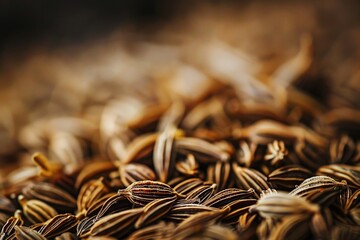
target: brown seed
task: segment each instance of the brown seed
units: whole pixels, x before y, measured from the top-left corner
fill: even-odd
[[[119,237],[123,236],[129,232],[133,227],[133,225],[140,215],[142,214],[143,210],[142,208],[135,208],[108,215],[97,220],[90,230],[90,236],[99,236],[103,235],[108,236],[114,236]]]
[[[81,238],[88,236],[90,234],[90,230],[91,228],[94,224],[96,220],[96,216],[91,216],[93,217],[86,217],[81,220],[77,225],[76,229],[77,235],[78,236]]]
[[[290,156],[289,157],[293,162],[298,163],[312,170],[315,170],[322,165],[326,164],[325,158],[326,159],[327,159],[326,152],[325,148],[322,148],[315,145],[313,145],[307,142],[300,141],[295,143],[294,149],[294,153]]]
[[[249,143],[245,141],[240,141],[239,146],[239,148],[237,152],[236,158],[239,164],[240,164],[246,167],[250,167],[252,164],[255,158],[255,154],[257,147],[257,145],[252,143]]]
[[[310,227],[308,222],[309,220],[309,216],[301,214],[295,214],[297,215],[292,215],[284,217],[282,220],[271,232],[268,239],[271,240],[276,240],[297,239],[308,239],[310,234],[309,233],[309,229]]]
[[[58,187],[52,184],[43,182],[38,182],[38,183],[30,185],[23,190],[23,194],[26,199],[37,199],[42,201],[48,204],[53,207],[57,210],[61,212],[62,211],[71,211],[75,209],[76,205],[76,200],[69,194]]]
[[[333,140],[330,144],[330,153],[331,163],[335,163],[354,164],[358,164],[360,160],[360,144],[356,142],[348,136],[347,135],[343,135],[337,139]]]
[[[56,210],[49,205],[39,200],[33,199],[35,200],[27,200],[21,195],[17,198],[20,203],[23,209],[23,213],[28,220],[33,224],[37,223],[41,223],[46,221],[54,217],[58,214]]]
[[[119,169],[120,177],[121,181],[125,187],[126,187],[137,181],[150,180],[156,180],[156,176],[155,174],[150,168],[143,164],[138,164],[132,163],[134,164],[120,164]]]
[[[235,163],[233,163],[232,167],[236,177],[237,184],[239,188],[247,190],[251,188],[255,189],[255,194],[258,198],[259,197],[261,192],[270,188],[270,187],[266,181],[266,177],[261,173],[256,170],[248,168],[244,168],[239,166]]]
[[[176,163],[176,170],[181,173],[187,176],[193,176],[198,174],[198,164],[193,154],[188,154],[184,160],[181,160]]]
[[[115,163],[104,161],[95,161],[93,162],[87,163],[83,169],[82,169],[78,175],[76,180],[75,187],[78,189],[86,182],[92,179],[96,179],[109,173],[117,170],[117,167],[113,164]]]
[[[180,221],[182,221],[197,213],[204,212],[210,212],[218,210],[217,208],[207,206],[199,204],[190,203],[178,202],[171,209],[166,217],[171,220]]]
[[[46,238],[36,231],[30,228],[22,226],[15,226],[15,236],[16,236],[18,240],[46,240]]]
[[[193,190],[187,195],[186,200],[195,200],[196,202],[201,204],[202,203],[211,197],[215,192],[217,185],[215,184],[205,184],[203,185],[198,187]]]
[[[113,194],[105,200],[98,212],[96,216],[96,220],[97,220],[106,215],[125,210],[130,208],[131,206],[131,202],[130,202],[124,197],[120,195],[120,196],[117,194]]]
[[[173,171],[175,165],[175,161],[173,153],[173,143],[176,136],[181,134],[177,130],[175,126],[171,125],[164,129],[164,130],[158,137],[155,144],[153,156],[153,160],[154,168],[161,182],[166,182],[171,175]]]
[[[290,195],[298,196],[307,198],[311,201],[318,203],[322,203],[324,204],[334,201],[336,196],[340,195],[341,192],[346,189],[347,185],[345,182],[339,182],[327,176],[317,176],[313,177],[307,179],[303,182],[296,188],[290,192]]]
[[[330,239],[330,236],[332,224],[332,215],[330,210],[326,208],[322,211],[320,213],[320,211],[314,214],[311,220],[311,228],[313,233],[316,237],[318,239]]]
[[[119,190],[118,193],[120,196],[124,196],[130,201],[135,204],[140,205],[145,205],[150,202],[157,199],[166,198],[175,196],[182,197],[168,185],[162,182],[146,180],[147,181],[139,181],[132,184],[125,189]]]
[[[353,188],[360,188],[360,170],[358,171],[355,170],[350,167],[352,166],[340,164],[331,164],[333,165],[328,165],[320,167],[317,171],[316,175],[323,175],[331,177],[339,181],[345,180],[348,185]]]
[[[63,233],[60,235],[56,237],[55,236],[55,240],[75,240],[77,239],[75,235],[69,232],[64,232],[66,233]]]
[[[267,154],[265,155],[264,159],[267,161],[271,161],[271,164],[274,165],[284,160],[288,153],[288,152],[283,141],[279,141],[275,140],[274,142],[268,144]]]
[[[280,218],[292,214],[311,214],[315,213],[319,211],[319,206],[315,204],[310,203],[304,198],[296,196],[281,192],[271,192],[269,193],[263,194],[256,204],[250,208],[250,212],[258,212],[262,217],[267,218]]]
[[[66,213],[67,214],[60,214],[45,222],[42,226],[38,232],[47,238],[51,238],[61,234],[68,231],[74,227],[75,227],[78,222],[78,220],[74,215]]]
[[[182,238],[180,236],[180,239],[189,239],[196,240],[205,239],[220,240],[224,239],[224,236],[226,236],[226,239],[231,240],[235,240],[239,239],[237,234],[230,228],[224,225],[216,224],[212,225],[204,225],[204,229],[200,232],[194,234],[190,236]]]
[[[200,186],[204,184],[204,183],[201,179],[197,178],[190,178],[188,179],[187,179],[178,183],[174,188],[175,191],[181,194],[187,195],[192,191]]]
[[[172,223],[166,223],[163,221],[159,222],[159,223],[142,228],[139,229],[132,233],[127,239],[130,240],[139,240],[158,239],[169,239],[170,235],[174,230],[176,226]]]
[[[175,238],[178,239],[176,238],[184,239],[200,231],[204,228],[204,226],[213,224],[223,216],[231,210],[228,208],[224,208],[224,209],[207,212],[203,212],[197,213],[189,217],[182,222],[176,227],[175,232]]]
[[[220,191],[227,188],[232,187],[233,183],[232,173],[231,166],[229,162],[218,162],[214,165],[209,165],[207,171],[207,178],[210,182],[214,182],[217,186],[217,191]]]
[[[15,230],[15,226],[22,226],[24,223],[23,219],[21,217],[21,212],[20,210],[16,210],[16,211],[14,214],[14,216],[10,217],[3,226],[0,233],[0,239],[7,239],[14,238],[15,236],[14,234]]]
[[[209,199],[203,203],[204,205],[212,207],[221,208],[222,208],[231,203],[237,200],[244,199],[254,198],[255,199],[254,191],[253,189],[245,190],[234,188],[229,188],[221,191],[217,193]]]
[[[85,183],[81,188],[77,198],[77,210],[79,215],[85,214],[86,212],[93,203],[110,191],[104,182],[104,180],[102,177],[96,180],[91,180]]]
[[[226,224],[236,225],[238,222],[240,216],[247,212],[249,212],[250,207],[256,204],[258,200],[254,199],[238,199],[226,205],[225,208],[230,208],[230,212],[223,217],[222,221],[228,223]]]
[[[121,159],[120,158],[121,162],[125,164],[134,162],[149,155],[152,152],[155,145],[156,139],[158,138],[159,134],[160,133],[150,133],[148,134],[144,134],[137,137],[131,142],[129,144],[126,148],[125,156]]]
[[[192,154],[200,161],[206,163],[214,163],[218,161],[222,161],[225,162],[229,160],[230,156],[227,152],[224,151],[219,147],[206,141],[197,138],[183,137],[184,138],[180,138],[176,139],[175,143],[175,147],[177,151],[183,154]]]
[[[288,166],[281,167],[276,169],[268,175],[268,180],[271,184],[277,188],[289,190],[295,189],[294,188],[306,179],[312,177],[312,173],[308,169],[295,165],[286,165]]]
[[[173,197],[154,200],[143,207],[143,211],[141,215],[139,217],[135,224],[135,228],[139,228],[143,226],[147,225],[159,219],[166,214],[170,210],[177,199],[177,198],[178,197],[174,196]]]
[[[16,211],[16,207],[14,205],[10,200],[10,199],[4,196],[0,196],[0,213],[3,213],[12,214]]]

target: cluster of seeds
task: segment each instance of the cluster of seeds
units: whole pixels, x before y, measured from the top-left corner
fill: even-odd
[[[282,239],[360,239],[360,169],[359,110],[349,108],[327,109],[314,98],[291,86],[292,82],[303,76],[310,65],[309,42],[305,42],[296,56],[278,67],[268,78],[272,80],[270,85],[256,79],[237,81],[225,74],[223,69],[208,70],[210,78],[206,79],[181,79],[190,86],[184,90],[177,88],[180,82],[163,83],[162,88],[157,85],[146,93],[138,92],[106,101],[98,118],[89,115],[47,118],[30,123],[21,130],[19,140],[33,164],[19,167],[0,182],[0,239],[38,240],[45,239],[67,240],[74,239]],[[250,75],[243,75],[239,78],[249,79]],[[218,77],[219,81],[211,80],[210,77]]]

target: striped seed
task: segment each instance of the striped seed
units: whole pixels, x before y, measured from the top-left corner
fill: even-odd
[[[261,173],[256,170],[248,168],[244,168],[239,166],[235,163],[234,162],[232,166],[236,177],[237,184],[239,188],[247,190],[251,188],[255,189],[255,194],[258,198],[259,197],[261,192],[270,188],[270,187],[266,181],[266,177]]]
[[[274,171],[269,174],[267,180],[275,187],[281,189],[291,190],[293,189],[302,182],[306,179],[312,177],[312,173],[308,169],[295,165],[290,165],[282,167],[281,167],[274,170]]]
[[[215,184],[205,184],[203,185],[198,187],[193,190],[187,195],[186,200],[195,200],[196,202],[201,204],[202,203],[211,197],[215,192],[217,185]]]
[[[255,205],[250,208],[250,212],[258,212],[262,217],[267,218],[280,218],[292,214],[302,214],[307,215],[315,213],[319,210],[319,206],[315,204],[309,202],[304,198],[297,196],[292,195],[282,192],[270,192],[261,196],[256,205]]]
[[[46,240],[46,238],[36,231],[28,227],[20,226],[15,226],[15,235],[18,240]]]
[[[77,210],[79,214],[85,214],[86,212],[93,203],[110,191],[104,182],[104,180],[102,177],[96,180],[91,180],[85,183],[81,188],[77,198]]]
[[[185,159],[178,161],[175,166],[177,171],[187,176],[194,176],[198,174],[198,164],[193,154],[188,154]]]
[[[315,174],[319,175],[323,175],[328,176],[335,179],[336,180],[340,181],[345,180],[347,184],[351,187],[356,189],[360,188],[360,171],[357,171],[351,168],[351,166],[342,164],[331,164],[333,165],[328,165],[320,167]]]
[[[137,181],[150,180],[156,180],[156,176],[154,172],[150,168],[143,164],[132,163],[130,164],[120,164],[119,169],[120,177],[122,184],[126,187]]]
[[[220,208],[224,207],[228,204],[229,204],[237,200],[243,199],[254,198],[255,200],[254,190],[252,189],[246,190],[234,188],[229,188],[221,191],[217,193],[209,199],[203,203],[204,205],[212,207]]]
[[[58,212],[65,211],[71,211],[75,209],[76,205],[76,200],[69,194],[58,187],[52,184],[43,182],[38,183],[29,185],[29,186],[23,189],[23,194],[26,199],[37,199],[42,201],[46,203],[55,208]]]
[[[339,196],[342,191],[346,189],[347,185],[346,182],[339,182],[327,176],[316,176],[307,179],[303,182],[289,194],[296,196],[304,197],[308,199],[313,202],[325,204],[335,200],[336,197]]]
[[[217,187],[217,191],[220,191],[227,188],[232,187],[233,183],[232,173],[231,164],[228,162],[218,162],[214,165],[209,165],[207,169],[207,177],[208,181],[216,183]]]
[[[39,200],[33,199],[35,200],[27,200],[21,195],[19,195],[18,200],[20,203],[23,209],[23,213],[28,220],[33,224],[37,223],[41,223],[46,221],[54,217],[58,214],[56,210],[49,205]]]
[[[38,232],[42,234],[43,236],[47,238],[51,238],[61,234],[68,231],[74,227],[75,227],[78,222],[78,220],[74,215],[67,213],[65,214],[60,214],[45,222]]]
[[[172,207],[177,199],[175,195],[173,197],[154,200],[143,207],[143,211],[138,219],[135,224],[135,228],[140,228],[153,222],[159,219],[163,216],[169,212]]]
[[[189,203],[177,202],[172,208],[167,215],[166,218],[176,221],[182,221],[186,219],[195,214],[203,212],[212,212],[218,210],[217,208],[207,206],[200,204]]]
[[[201,139],[188,137],[183,137],[175,140],[175,148],[179,153],[186,154],[193,154],[196,158],[198,160],[201,162],[206,163],[214,163],[218,161],[226,162],[230,159],[230,155],[226,152],[224,151],[218,146]]]
[[[132,184],[125,189],[118,190],[118,194],[125,197],[134,204],[143,206],[152,201],[158,199],[171,197],[175,196],[182,197],[168,185],[162,182],[146,180],[147,181],[139,181]]]
[[[108,215],[97,220],[90,230],[90,236],[101,236],[103,235],[108,236],[113,236],[120,237],[126,234],[132,229],[134,224],[140,215],[142,214],[143,210],[142,208],[135,208]]]

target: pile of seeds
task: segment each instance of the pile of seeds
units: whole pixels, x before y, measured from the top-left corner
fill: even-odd
[[[172,78],[145,85],[146,89],[99,101],[88,99],[86,108],[99,110],[71,116],[49,117],[31,122],[20,131],[18,141],[25,161],[32,161],[32,165],[23,164],[0,181],[0,239],[58,239],[294,239],[360,239],[360,172],[359,111],[348,106],[334,109],[326,108],[318,100],[295,87],[294,83],[306,74],[312,62],[310,40],[305,38],[297,55],[271,71],[248,69],[257,64],[221,44],[204,50],[196,65],[185,65],[178,68]]]

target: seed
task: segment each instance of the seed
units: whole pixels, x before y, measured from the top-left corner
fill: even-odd
[[[154,147],[157,138],[158,138],[159,134],[157,133],[151,133],[149,134],[144,134],[137,137],[131,142],[129,144],[126,149],[125,155],[121,160],[121,162],[125,164],[129,163],[134,162],[150,154],[152,151]]]
[[[310,227],[308,223],[309,219],[309,216],[301,214],[296,214],[294,215],[287,216],[282,219],[282,220],[271,232],[268,239],[270,240],[274,240],[299,239],[308,239],[309,237],[309,229]]]
[[[26,200],[21,194],[18,198],[18,199],[23,209],[23,212],[25,216],[30,222],[34,224],[37,223],[41,223],[46,221],[54,217],[58,214],[56,210],[47,204],[39,200],[33,199],[35,200]]]
[[[204,184],[204,183],[201,179],[197,178],[192,178],[179,182],[174,188],[175,191],[181,194],[187,195],[195,189]]]
[[[356,171],[352,169],[349,165],[331,164],[333,165],[328,165],[320,167],[317,171],[316,175],[323,175],[331,177],[339,181],[345,180],[348,185],[353,188],[360,188],[360,171]]]
[[[0,239],[7,239],[14,238],[15,226],[22,226],[24,223],[23,219],[21,217],[21,211],[17,209],[14,215],[15,216],[10,217],[3,226],[0,233]]]
[[[213,182],[217,185],[217,189],[218,191],[231,187],[233,184],[231,166],[229,162],[218,162],[214,165],[209,165],[207,172],[208,181]]]
[[[142,208],[135,208],[108,215],[97,220],[90,230],[90,236],[102,236],[100,235],[108,236],[114,236],[119,237],[123,236],[133,229],[133,225],[140,215],[142,214],[143,210]]]
[[[266,177],[261,173],[256,170],[248,168],[244,168],[239,166],[235,163],[234,162],[232,166],[236,177],[237,183],[239,188],[247,190],[251,188],[255,190],[255,195],[258,197],[263,190],[266,190],[270,188],[270,187],[266,181]]]
[[[261,198],[258,200],[257,204],[250,208],[250,212],[258,212],[262,217],[267,218],[280,218],[291,214],[295,214],[306,213],[311,214],[315,213],[319,210],[319,206],[311,203],[306,200],[306,199],[296,196],[281,192],[270,192],[272,193],[263,194]]]
[[[360,160],[360,152],[359,143],[357,143],[347,135],[342,135],[337,139],[333,140],[330,144],[330,153],[331,163],[337,163],[352,164],[352,162],[355,166]]]
[[[64,232],[66,233],[63,233],[60,235],[56,237],[55,236],[55,240],[76,240],[76,236],[73,234],[69,232]]]
[[[46,238],[36,231],[30,228],[22,226],[15,226],[15,236],[16,236],[18,240],[46,240]]]
[[[84,184],[81,188],[77,198],[77,210],[80,215],[86,213],[86,212],[93,203],[104,195],[109,192],[109,191],[108,187],[104,184],[104,180],[102,177],[96,180],[91,180]]]
[[[139,218],[138,219],[135,224],[135,228],[139,228],[143,226],[147,225],[159,219],[166,214],[170,210],[177,199],[175,195],[173,197],[154,200],[143,207],[143,211]]]
[[[289,194],[296,196],[305,197],[311,201],[324,204],[333,201],[336,196],[340,195],[341,191],[345,189],[347,185],[345,182],[338,182],[330,177],[324,176],[318,176],[312,177],[307,179],[303,182]]]
[[[225,162],[229,160],[230,157],[229,154],[224,151],[219,147],[206,141],[200,139],[187,137],[183,137],[183,138],[176,139],[175,143],[175,147],[177,151],[183,154],[192,154],[200,161],[206,163],[210,162],[215,163],[213,162],[221,161]]]
[[[134,164],[120,164],[119,169],[120,177],[121,181],[125,187],[126,187],[137,181],[150,180],[156,180],[156,176],[155,174],[150,168],[143,164],[138,164],[132,163]]]
[[[117,194],[113,194],[105,200],[97,214],[96,217],[97,220],[104,216],[108,214],[125,210],[131,207],[131,203],[124,197],[120,195],[120,196]]]
[[[234,188],[228,188],[217,193],[209,199],[203,203],[204,205],[212,207],[221,208],[222,208],[231,203],[237,200],[249,198],[255,198],[254,191],[253,189],[245,190]]]
[[[158,239],[169,239],[170,235],[174,230],[176,226],[172,223],[166,223],[163,221],[159,222],[159,223],[142,228],[137,230],[130,235],[127,239],[130,240],[139,240]]]
[[[197,200],[195,201],[201,204],[202,203],[211,197],[215,192],[217,185],[215,184],[205,184],[196,188],[187,195],[186,199],[189,200]]]
[[[207,206],[199,204],[189,203],[178,202],[171,209],[166,217],[171,220],[180,221],[182,221],[197,213],[204,212],[210,212],[218,210],[217,208]]]
[[[274,142],[268,144],[268,151],[264,158],[267,161],[271,161],[271,164],[274,165],[285,159],[285,158],[288,153],[288,152],[283,141],[279,141],[275,140]]]
[[[176,170],[181,173],[187,176],[193,176],[198,174],[198,164],[193,154],[188,154],[185,159],[177,162],[176,165]]]
[[[125,197],[134,204],[143,206],[152,201],[158,199],[171,197],[175,196],[182,197],[168,185],[164,183],[160,182],[147,180],[148,181],[139,181],[132,184],[125,189],[118,191],[118,194]]]
[[[23,189],[23,194],[26,199],[37,199],[42,201],[48,204],[53,207],[60,212],[65,211],[71,211],[75,209],[76,205],[76,201],[71,195],[59,188],[52,184],[43,182],[38,183],[29,185],[29,186]]]
[[[311,171],[310,171],[305,168],[299,166],[293,165],[289,165],[287,166],[281,167],[276,169],[268,175],[268,180],[271,184],[277,188],[288,190],[292,190],[293,189],[302,182],[306,179],[312,177],[312,175]]]
[[[238,222],[240,216],[247,212],[249,212],[251,206],[255,205],[257,202],[257,200],[255,199],[241,199],[231,202],[224,207],[226,208],[230,208],[230,212],[223,217],[222,221],[228,223],[226,224],[236,225]]]
[[[78,222],[78,220],[74,215],[70,214],[66,213],[68,214],[60,214],[45,222],[39,230],[38,232],[47,238],[51,238],[66,232],[74,227],[75,227]]]
[[[96,216],[91,216],[93,217],[86,217],[84,218],[80,221],[79,222],[76,229],[77,234],[80,238],[88,236],[90,234],[90,230],[91,228],[94,224],[96,220]]]
[[[218,220],[225,214],[229,212],[231,210],[228,208],[224,208],[224,209],[207,212],[203,212],[197,213],[189,217],[182,222],[176,227],[175,232],[175,236],[176,240],[178,238],[183,239],[188,237],[202,230],[205,225],[209,225],[214,223]]]

